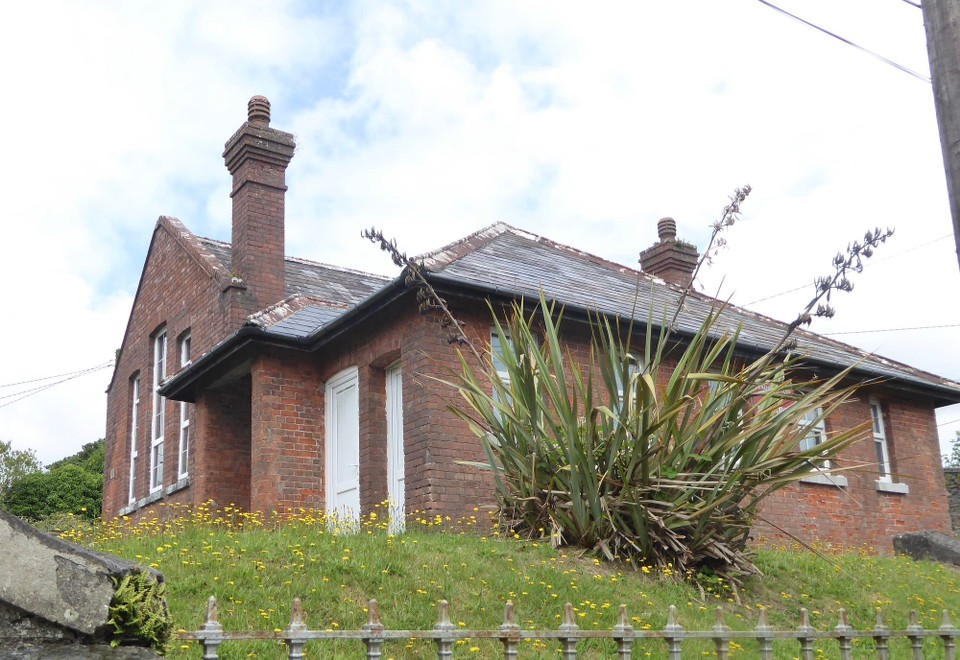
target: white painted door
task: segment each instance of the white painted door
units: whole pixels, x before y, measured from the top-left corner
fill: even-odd
[[[403,531],[405,518],[405,483],[402,384],[402,374],[400,364],[396,363],[386,370],[386,411],[387,433],[387,466],[388,494],[390,505],[390,532],[395,533]]]
[[[342,523],[351,526],[358,524],[360,513],[359,458],[359,415],[358,372],[355,367],[340,372],[327,382],[325,399],[326,405],[326,511]]]

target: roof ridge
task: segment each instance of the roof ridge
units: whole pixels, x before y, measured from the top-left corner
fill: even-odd
[[[479,249],[507,231],[515,228],[501,221],[486,226],[466,236],[449,243],[437,249],[417,255],[412,260],[423,263],[428,270],[441,270],[454,263],[463,257]]]
[[[507,223],[501,221],[484,227],[464,237],[435,250],[418,255],[414,259],[422,262],[427,269],[433,271],[442,270],[468,255],[482,248],[501,236],[507,233],[585,258],[594,263],[626,273],[637,273],[653,279],[653,276],[640,270],[621,264],[529,231],[515,227]]]

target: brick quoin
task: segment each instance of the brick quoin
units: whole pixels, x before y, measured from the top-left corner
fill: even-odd
[[[103,516],[140,516],[162,504],[234,506],[264,512],[325,508],[326,382],[346,368],[357,368],[359,394],[360,512],[371,513],[388,497],[385,369],[399,362],[402,379],[406,511],[456,520],[493,505],[495,496],[491,473],[462,464],[486,459],[480,442],[450,409],[463,410],[466,403],[446,381],[460,370],[460,357],[437,313],[419,314],[414,291],[399,289],[347,328],[326,334],[322,344],[308,347],[258,342],[257,314],[286,313],[304,303],[286,290],[283,221],[286,167],[293,155],[293,136],[269,127],[269,103],[255,96],[248,106],[248,119],[226,144],[224,158],[233,179],[233,228],[229,268],[212,253],[211,242],[196,238],[177,219],[161,217],[156,224],[108,394]],[[847,486],[801,482],[767,498],[753,537],[773,542],[803,542],[872,547],[888,553],[893,534],[924,529],[949,532],[950,522],[931,401],[888,384],[870,386],[826,420],[828,434],[870,422],[870,396],[881,403],[895,483],[907,485],[909,494],[877,490],[874,441],[869,434],[840,457],[839,464],[859,467],[844,474]],[[254,337],[240,359],[210,377],[201,375],[188,395],[191,437],[187,479],[178,479],[177,456],[181,402],[165,401],[165,468],[160,491],[148,493],[152,404],[153,337],[162,329],[168,336],[167,374],[174,377],[180,368],[178,340],[190,332],[194,366],[240,337]],[[455,291],[443,294],[477,348],[487,350],[492,324],[487,302]],[[589,362],[591,330],[582,320],[568,318],[560,328],[564,353],[583,366]],[[683,279],[689,265],[689,247],[677,241],[665,221],[657,254],[675,248],[684,252],[663,261],[673,270],[660,275]],[[135,426],[138,443],[133,504],[128,499],[131,431]],[[132,382],[140,376],[138,419],[132,420]],[[641,352],[645,325],[639,323],[634,345]],[[508,313],[502,300],[495,305],[498,314]]]

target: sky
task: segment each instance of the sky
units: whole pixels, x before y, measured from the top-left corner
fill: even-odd
[[[836,317],[814,320],[812,330],[959,381],[960,285],[931,85],[752,0],[664,2],[374,2],[214,1],[116,2],[39,0],[10,7],[0,25],[0,120],[3,126],[0,268],[7,317],[0,327],[0,437],[50,463],[103,436],[111,359],[120,345],[154,224],[160,215],[176,216],[197,235],[230,240],[229,178],[221,156],[224,142],[245,119],[248,98],[261,93],[272,102],[272,126],[294,133],[298,150],[288,170],[286,250],[289,255],[385,274],[397,274],[385,255],[359,237],[362,229],[376,225],[411,255],[436,248],[499,220],[629,266],[655,240],[657,219],[675,217],[679,237],[702,247],[735,186],[754,187],[722,250],[700,277],[701,290],[788,322],[811,297],[814,277],[831,273],[831,257],[874,226],[896,230],[854,282],[854,291],[835,297]],[[903,0],[775,0],[777,5],[928,77],[929,73],[921,11]],[[960,426],[960,405],[937,413],[944,452]]]

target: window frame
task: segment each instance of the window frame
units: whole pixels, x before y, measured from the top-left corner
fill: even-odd
[[[506,366],[499,357],[503,350],[501,343],[505,340],[506,344],[510,351],[514,349],[513,345],[512,338],[507,330],[501,327],[493,326],[490,330],[490,350],[491,364],[497,376],[503,385],[509,388],[511,381],[510,374]],[[492,399],[495,404],[500,403],[499,390],[495,383],[491,383],[491,391]],[[495,406],[493,411],[497,420],[501,420],[501,411]],[[509,397],[507,403],[511,403]],[[510,397],[508,390],[507,396]]]
[[[131,380],[131,394],[132,398],[131,405],[130,446],[129,461],[128,496],[128,504],[133,504],[136,500],[136,460],[138,456],[138,450],[140,395],[140,374],[136,373]]]
[[[178,453],[178,480],[187,478],[189,474],[189,448],[191,436],[190,429],[190,404],[186,402],[180,402],[179,436]],[[184,368],[190,365],[192,361],[191,351],[192,345],[192,335],[188,329],[181,337],[179,341],[180,347],[180,369]]]
[[[892,470],[882,407],[879,401],[875,397],[870,397],[868,403],[871,413],[872,432],[877,459],[878,475],[877,481],[881,481],[887,483],[892,483]]]
[[[871,420],[871,427],[875,450],[883,453],[877,453],[878,465],[878,477],[875,482],[876,491],[901,495],[909,494],[909,485],[901,481],[895,480],[892,457],[895,453],[895,447],[891,447],[889,434],[887,428],[884,407],[880,400],[874,397],[870,397],[867,402],[870,408]],[[882,465],[879,461],[883,461]]]
[[[802,450],[812,448],[824,443],[827,439],[826,418],[823,414],[822,408],[818,407],[804,416],[797,423],[807,431],[797,447]],[[801,479],[802,483],[820,484],[843,488],[848,486],[848,479],[843,475],[835,475],[830,473],[831,465],[829,460],[824,459],[821,463],[812,465],[810,475]],[[811,438],[815,441],[813,445],[805,445]]]
[[[165,418],[165,407],[166,399],[159,394],[159,388],[166,376],[168,352],[168,335],[166,327],[154,334],[152,360],[153,370],[153,386],[151,428],[150,477],[150,494],[162,489],[163,485]]]

